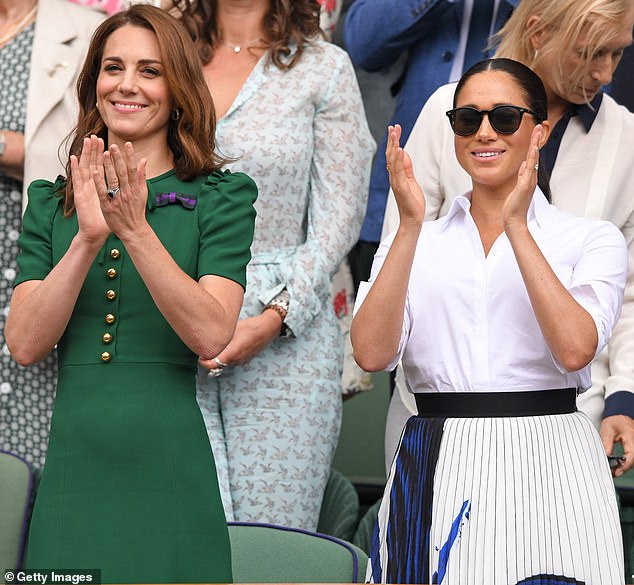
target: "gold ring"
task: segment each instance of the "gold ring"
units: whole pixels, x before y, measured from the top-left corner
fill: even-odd
[[[537,172],[539,169],[539,164],[535,164],[534,169]]]

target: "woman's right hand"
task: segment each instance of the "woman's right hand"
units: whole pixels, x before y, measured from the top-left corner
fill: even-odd
[[[398,206],[400,221],[400,225],[405,227],[411,225],[420,228],[424,219],[426,206],[424,193],[414,177],[411,160],[408,154],[400,147],[399,143],[402,130],[399,124],[388,127],[388,137],[386,151],[386,161],[390,184]]]
[[[104,172],[103,161],[104,143],[102,139],[94,135],[84,138],[82,149],[79,159],[74,155],[70,156],[71,168],[71,175],[73,187],[75,205],[79,227],[79,236],[88,243],[101,246],[109,235],[110,231],[102,213],[94,180],[94,173],[99,172],[102,177]]]

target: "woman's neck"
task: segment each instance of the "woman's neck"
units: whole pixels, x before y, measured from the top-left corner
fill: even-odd
[[[0,0],[0,46],[7,43],[25,28],[32,23],[36,16],[37,4],[37,0]]]
[[[470,213],[479,233],[485,256],[487,256],[495,241],[504,230],[503,216],[502,211],[506,197],[474,185],[471,198]]]
[[[565,115],[571,104],[562,98],[548,86],[546,86],[546,91],[548,103],[548,120],[553,128],[561,118]]]
[[[1,25],[9,21],[13,22],[22,18],[33,9],[34,5],[37,4],[37,0],[31,0],[27,1],[23,0],[0,0],[0,25]]]
[[[223,0],[218,1],[217,22],[219,33],[223,42],[231,46],[244,45],[254,42],[264,36],[263,22],[269,8],[268,2],[260,0]]]
[[[494,191],[485,187],[474,185],[472,190],[470,210],[473,217],[492,218],[499,217],[501,224],[501,212],[509,190]]]
[[[142,158],[147,158],[146,169],[146,177],[149,179],[161,175],[174,167],[174,162],[173,155],[168,146],[166,141],[157,146],[155,141],[149,141],[140,140],[132,142],[137,165]],[[118,139],[109,140],[109,147],[113,144],[117,144],[122,153],[124,152],[124,145],[126,141],[122,141]]]

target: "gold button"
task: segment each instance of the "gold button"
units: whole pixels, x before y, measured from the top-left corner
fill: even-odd
[[[111,289],[109,289],[106,293],[106,298],[111,301],[115,299],[116,297],[117,296],[115,291]]]
[[[120,252],[118,249],[114,248],[110,250],[110,253],[111,257],[115,259],[119,258],[120,254]]]
[[[111,343],[113,336],[109,333],[104,333],[102,337],[103,342],[107,344]]]
[[[114,315],[112,314],[107,314],[105,317],[105,322],[108,324],[113,324],[115,321],[116,320]]]
[[[101,357],[102,361],[107,362],[109,362],[111,359],[111,355],[109,352],[105,351],[106,352],[102,352]]]
[[[107,270],[107,274],[108,278],[113,279],[117,276],[117,270],[114,268],[110,268]]]

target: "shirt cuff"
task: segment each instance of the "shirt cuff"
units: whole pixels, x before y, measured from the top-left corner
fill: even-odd
[[[616,391],[605,399],[605,405],[603,414],[603,418],[615,415],[625,415],[634,419],[634,393],[629,391]]]

